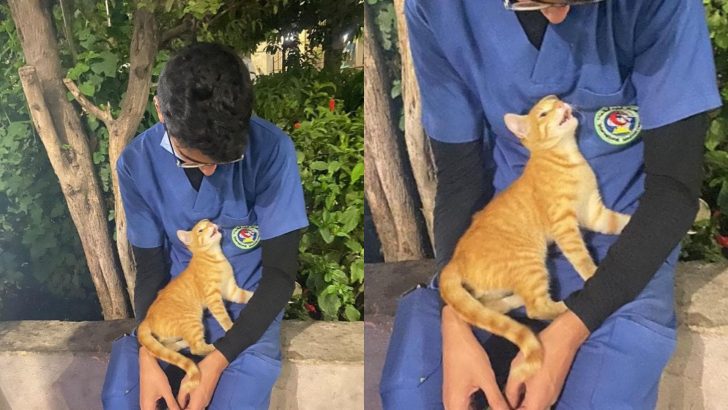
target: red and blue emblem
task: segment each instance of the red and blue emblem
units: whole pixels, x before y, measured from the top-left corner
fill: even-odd
[[[254,225],[255,226],[239,226],[234,228],[232,232],[232,240],[235,245],[239,248],[244,250],[248,250],[253,248],[259,244],[260,240],[260,236],[258,226]]]
[[[617,106],[615,107],[604,107],[595,113],[594,124],[597,135],[606,142],[615,145],[621,145],[626,144],[635,139],[641,130],[641,125],[637,106]]]

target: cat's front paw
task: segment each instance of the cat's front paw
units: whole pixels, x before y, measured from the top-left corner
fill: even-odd
[[[233,324],[233,323],[229,318],[228,320],[224,320],[220,323],[225,332],[226,332],[232,328]]]
[[[591,259],[590,257],[588,260],[581,264],[577,267],[577,271],[582,278],[585,281],[592,277],[596,273],[597,267]]]

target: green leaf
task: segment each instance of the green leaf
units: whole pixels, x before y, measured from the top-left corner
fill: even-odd
[[[107,77],[115,77],[119,59],[117,55],[107,51],[100,53],[102,61],[91,64],[91,68],[95,73],[104,75]]]
[[[334,236],[333,236],[328,228],[320,228],[319,231],[321,236],[325,243],[329,244],[333,242]]]
[[[364,172],[364,163],[362,162],[358,162],[354,167],[352,170],[350,175],[351,179],[351,183],[355,183],[356,182],[363,176]]]
[[[341,301],[338,296],[335,288],[333,285],[329,285],[317,298],[318,305],[323,313],[330,318],[335,319],[338,317],[338,311],[341,306]]]
[[[308,166],[312,169],[319,171],[323,171],[328,169],[328,165],[326,162],[320,161],[314,161]]]
[[[78,87],[82,94],[86,95],[87,96],[93,96],[95,92],[95,88],[92,84],[88,83],[82,83]]]
[[[341,216],[339,220],[342,223],[341,230],[346,233],[350,232],[356,228],[359,223],[363,210],[359,208],[355,207],[349,207]]]
[[[360,320],[361,316],[361,314],[354,306],[350,305],[346,305],[344,311],[344,317],[349,321],[356,321]]]
[[[364,277],[364,264],[363,259],[359,259],[355,261],[350,265],[350,275],[352,283],[363,283]]]

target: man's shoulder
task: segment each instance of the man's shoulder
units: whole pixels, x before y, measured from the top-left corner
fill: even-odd
[[[279,151],[283,147],[292,143],[291,137],[283,130],[274,124],[257,116],[251,117],[249,138],[250,138],[251,149],[255,150],[258,157],[262,156],[264,157],[269,156]]]
[[[155,150],[159,148],[161,138],[164,134],[164,128],[161,123],[157,123],[139,134],[129,142],[120,155],[117,167],[132,165],[141,161],[146,162]]]

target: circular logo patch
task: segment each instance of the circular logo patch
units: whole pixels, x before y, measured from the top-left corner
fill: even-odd
[[[600,138],[609,144],[620,145],[626,144],[634,140],[641,130],[641,124],[637,106],[615,106],[613,107],[604,107],[597,111],[594,118],[595,131]]]
[[[235,245],[239,248],[244,250],[248,250],[253,248],[259,244],[260,238],[258,227],[257,225],[253,226],[241,226],[235,227],[232,231],[232,240]]]

